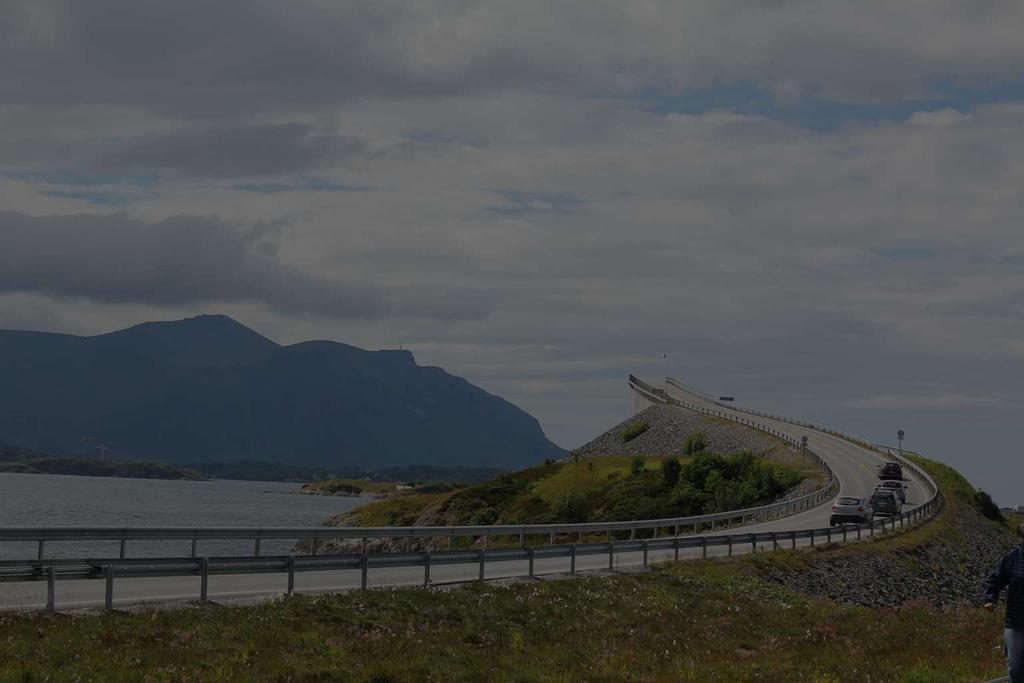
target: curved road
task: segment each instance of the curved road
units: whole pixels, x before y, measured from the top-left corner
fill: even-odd
[[[868,496],[877,484],[876,470],[885,459],[876,453],[832,435],[770,418],[757,416],[758,422],[799,439],[807,435],[811,448],[827,461],[840,482],[842,495]],[[198,598],[199,577],[118,578],[114,589],[115,605],[120,607],[144,601],[189,601]],[[284,592],[286,580],[282,574],[212,575],[209,580],[209,597],[219,602],[260,600]],[[360,587],[360,570],[332,570],[296,574],[296,593],[314,593],[349,590]],[[105,585],[102,580],[69,580],[57,582],[57,609],[103,606]],[[831,504],[831,500],[816,508],[780,519],[741,527],[736,533],[751,531],[785,531],[827,527]],[[0,609],[41,609],[45,607],[45,582],[0,583]],[[370,570],[369,584],[376,587],[423,584],[423,569],[419,567],[391,567]],[[478,577],[478,565],[433,566],[430,579],[435,584],[471,581]],[[489,579],[528,576],[526,561],[488,561],[485,575]],[[722,412],[750,419],[750,415],[712,403],[701,396],[669,385],[670,396]],[[536,559],[535,575],[563,575],[569,571],[566,558]],[[590,555],[577,558],[577,571],[608,571],[608,555]],[[640,552],[622,552],[615,555],[614,565],[619,571],[642,565],[643,557]],[[911,479],[905,509],[914,508],[915,502],[927,494],[923,482]],[[673,559],[671,551],[651,551],[651,562]],[[697,558],[699,550],[682,550],[680,558]],[[725,554],[726,548],[717,547],[710,549],[709,556]],[[770,544],[761,543],[758,548],[765,551]],[[736,548],[737,552],[749,552],[748,548]]]
[[[878,483],[877,467],[888,460],[877,453],[835,436],[817,430],[762,416],[755,416],[714,403],[697,394],[686,391],[669,384],[667,388],[669,396],[737,417],[751,419],[798,439],[804,436],[808,437],[808,447],[813,450],[827,462],[840,482],[840,495],[863,497],[870,495]],[[832,500],[811,510],[778,520],[744,527],[744,530],[777,531],[824,527],[828,526]],[[916,507],[916,502],[927,496],[927,486],[905,469],[905,484],[908,488],[904,510],[910,510]]]

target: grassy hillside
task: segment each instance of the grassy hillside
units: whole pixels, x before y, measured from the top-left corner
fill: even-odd
[[[430,525],[560,523],[639,519],[690,515],[769,503],[814,473],[742,453],[725,456],[702,453],[685,459],[610,457],[546,464],[498,477],[491,481],[443,493],[402,495],[401,491],[385,500],[372,502],[334,521],[338,525],[373,526],[388,518],[398,524],[425,524]]]

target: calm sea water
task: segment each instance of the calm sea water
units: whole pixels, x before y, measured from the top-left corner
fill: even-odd
[[[301,484],[220,480],[208,481],[181,481],[4,473],[0,475],[0,526],[97,526],[274,527],[317,527],[327,518],[365,503],[367,499],[340,497],[297,495]],[[54,541],[46,544],[46,557],[117,557],[120,543],[79,543]],[[191,550],[191,541],[154,542],[128,541],[127,557],[170,555],[188,555]],[[210,555],[252,554],[251,542],[200,541],[198,553]],[[0,542],[0,559],[34,558],[38,548],[33,544]],[[261,550],[263,554],[288,553],[291,541],[262,541]]]

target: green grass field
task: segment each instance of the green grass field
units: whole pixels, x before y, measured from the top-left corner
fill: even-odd
[[[975,609],[937,610],[921,604],[886,610],[847,606],[805,598],[758,579],[748,562],[740,561],[681,564],[638,575],[501,585],[473,585],[446,591],[406,589],[287,599],[255,607],[216,607],[95,616],[0,616],[0,681],[33,681],[479,681],[899,681],[913,683],[986,680],[1001,672],[1000,617]]]

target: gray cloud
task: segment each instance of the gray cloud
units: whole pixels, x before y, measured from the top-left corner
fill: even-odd
[[[433,298],[430,286],[419,292],[385,292],[354,282],[337,282],[308,274],[280,261],[273,238],[280,226],[269,224],[239,225],[211,217],[176,216],[149,223],[121,214],[85,214],[35,217],[3,210],[0,219],[0,292],[36,292],[63,299],[83,299],[111,303],[141,303],[162,306],[216,302],[256,302],[290,314],[304,313],[330,318],[371,318],[381,316],[407,315],[447,319],[478,318],[486,314],[492,299],[472,294]]]
[[[1019,32],[1023,9],[1013,3],[945,2],[941,12],[930,2],[876,3],[874,8],[816,3],[657,2],[628,4],[590,0],[562,3],[556,12],[547,2],[487,3],[226,1],[213,4],[192,0],[167,3],[114,0],[23,0],[5,4],[6,37],[0,48],[2,63],[20,65],[0,75],[0,97],[3,101],[60,104],[118,103],[171,112],[240,117],[251,112],[328,105],[368,97],[429,97],[500,90],[627,93],[655,88],[669,93],[725,82],[756,83],[777,92],[802,92],[855,101],[897,101],[929,97],[936,81],[954,79],[958,84],[1019,76],[1016,66],[1024,57]]]
[[[246,177],[300,173],[342,163],[365,148],[364,143],[352,137],[316,135],[310,126],[295,124],[263,125],[225,125],[194,130],[190,129],[169,134],[132,140],[120,144],[99,155],[92,165],[103,171],[118,170],[132,170],[140,172],[162,171],[174,176],[190,178]]]

